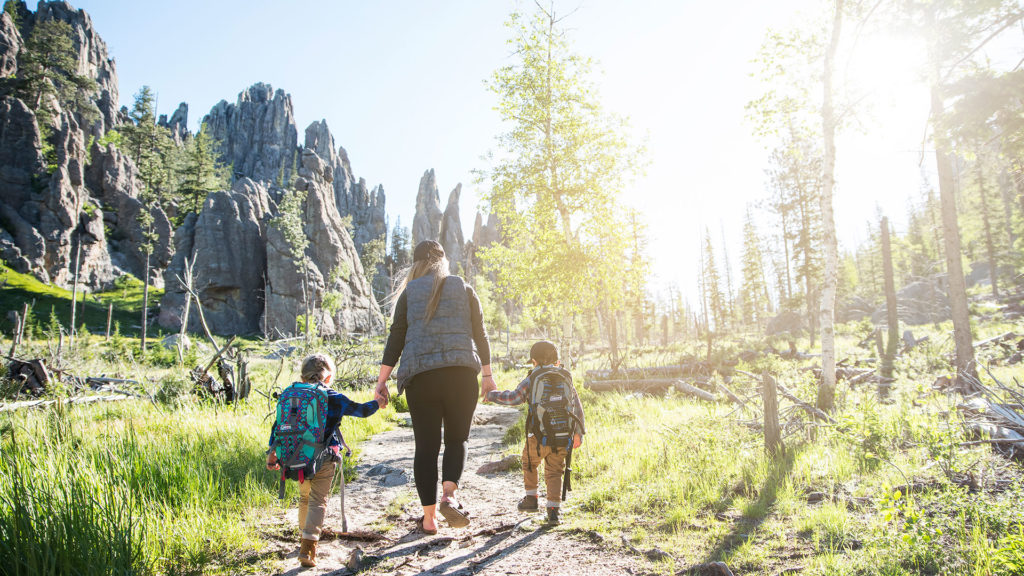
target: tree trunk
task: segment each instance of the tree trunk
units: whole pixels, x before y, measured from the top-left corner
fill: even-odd
[[[73,349],[74,346],[74,336],[76,332],[76,318],[77,298],[80,274],[80,268],[81,246],[82,243],[81,234],[78,234],[78,244],[76,249],[75,266],[75,271],[73,283],[73,287],[70,322],[69,332],[70,336],[70,344]]]
[[[893,366],[899,340],[898,321],[898,305],[895,288],[888,217],[883,217],[881,223],[881,243],[883,259],[884,280],[887,312],[888,335],[884,354],[882,355],[880,373],[881,377],[891,379],[893,375]],[[884,399],[888,392],[888,383],[879,383],[879,393]]]
[[[825,154],[823,168],[823,186],[820,198],[823,227],[824,259],[824,274],[820,307],[820,322],[822,377],[817,396],[817,408],[828,412],[833,408],[836,383],[836,358],[834,328],[834,316],[838,277],[838,252],[832,202],[835,179],[835,160],[836,154],[835,139],[836,125],[832,90],[833,66],[841,31],[844,0],[836,0],[832,33],[824,64],[822,119]]]
[[[776,455],[782,448],[781,432],[779,422],[776,382],[772,376],[766,372],[762,377],[762,384],[761,389],[763,402],[765,447],[769,454]]]
[[[979,154],[976,163],[976,177],[981,207],[983,228],[985,240],[986,256],[988,264],[992,295],[997,298],[999,297],[998,280],[998,270],[996,258],[996,253],[989,213],[987,193],[984,181],[982,163],[982,159]]]
[[[931,38],[929,49],[933,76],[930,83],[931,117],[942,215],[944,248],[947,268],[948,292],[952,315],[955,349],[955,365],[959,385],[966,390],[972,389],[966,378],[977,379],[965,281],[962,264],[961,247],[952,165],[949,151],[950,145],[947,138],[942,132],[941,119],[944,112],[944,104],[939,83],[941,78],[939,58],[942,49],[938,38]],[[934,30],[934,7],[929,7],[927,14],[929,27]]]
[[[148,321],[149,274],[150,270],[150,251],[147,251],[143,277],[144,287],[142,311],[141,346],[141,353],[145,354],[146,350],[147,327]]]
[[[1000,193],[1003,206],[1003,220],[1004,230],[1007,240],[1007,249],[1012,251],[1016,240],[1015,234],[1013,228],[1013,188],[1009,181],[1009,175],[1004,168],[1000,175],[999,182]]]

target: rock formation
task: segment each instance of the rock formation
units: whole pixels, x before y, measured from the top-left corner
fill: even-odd
[[[472,239],[466,243],[464,250],[464,270],[467,277],[475,276],[482,268],[479,251],[500,240],[500,232],[496,215],[494,213],[490,213],[485,224],[481,213],[477,211],[475,219]]]
[[[177,144],[181,145],[189,132],[187,127],[188,119],[188,103],[182,102],[169,118],[166,114],[160,115],[158,125],[168,129],[172,137]]]
[[[440,227],[443,214],[440,207],[439,195],[434,170],[429,168],[420,179],[416,202],[416,209],[411,230],[413,247],[425,240],[438,240],[440,236]]]
[[[23,44],[23,40],[16,26],[8,13],[4,12],[0,15],[0,78],[8,78],[14,76],[17,71],[17,56]]]
[[[121,120],[116,105],[118,95],[116,71],[103,40],[97,35],[88,14],[60,1],[41,1],[35,14],[20,1],[13,5],[19,16],[17,28],[7,13],[0,17],[0,69],[8,76],[18,73],[17,49],[24,46],[24,37],[42,22],[57,20],[68,23],[78,74],[95,80],[98,90],[89,98],[100,114],[86,114],[86,109],[53,103],[48,125],[41,127],[35,112],[11,93],[12,83],[0,84],[0,256],[19,271],[30,272],[42,280],[69,287],[75,276],[75,260],[81,244],[81,283],[94,289],[110,284],[116,275],[126,270],[142,276],[137,240],[142,239],[135,220],[140,210],[131,162],[111,149],[86,150],[86,141],[97,139]],[[157,206],[151,210],[158,239],[152,265],[158,268],[169,260],[170,223]],[[44,147],[53,151],[44,156]],[[107,227],[114,233],[108,239]],[[49,134],[45,144],[42,134]]]
[[[21,17],[22,29],[29,29],[37,23],[52,20],[60,20],[69,24],[72,31],[72,40],[78,59],[78,74],[91,78],[96,81],[98,89],[94,102],[99,110],[101,118],[97,131],[92,133],[101,135],[118,124],[118,83],[115,65],[113,59],[109,57],[105,43],[95,30],[90,17],[83,9],[75,10],[67,1],[39,1],[37,10],[33,18],[30,12]]]
[[[411,231],[413,248],[421,241],[430,239],[440,242],[449,259],[451,272],[468,277],[472,276],[480,270],[480,264],[477,260],[476,250],[498,240],[500,236],[496,219],[493,214],[489,216],[485,226],[482,216],[478,213],[475,221],[473,240],[467,242],[463,232],[459,204],[461,196],[461,183],[456,185],[449,195],[447,204],[443,213],[440,208],[439,195],[434,170],[430,169],[426,171],[421,179],[417,195],[416,210]]]
[[[269,84],[257,83],[241,92],[233,105],[224,100],[220,101],[203,120],[215,141],[219,142],[222,158],[226,165],[231,166],[235,177],[248,177],[255,181],[283,187],[291,181],[298,159],[298,141],[296,125],[290,96],[280,89],[275,92]]]
[[[305,313],[304,273],[292,256],[286,239],[271,221],[278,210],[264,186],[244,177],[235,183],[232,191],[211,194],[199,215],[189,215],[175,236],[175,256],[165,275],[167,289],[161,304],[160,324],[169,329],[180,329],[186,294],[177,278],[184,277],[185,262],[195,259],[195,284],[211,331],[222,334],[265,333],[276,337],[296,333],[297,319]],[[383,330],[383,319],[365,278],[357,253],[337,211],[328,165],[309,149],[303,151],[295,182],[296,190],[307,192],[302,209],[304,227],[309,243],[307,254],[311,264],[308,271],[310,302],[322,334],[377,333]],[[338,308],[326,313],[323,305],[329,291]],[[190,316],[190,326],[196,327],[197,316]]]
[[[248,179],[240,179],[231,190],[212,193],[207,198],[200,213],[187,215],[183,224],[174,235],[175,251],[173,259],[165,274],[165,293],[160,304],[159,324],[170,329],[180,329],[186,295],[180,279],[184,278],[185,262],[193,262],[193,282],[202,302],[204,315],[210,329],[218,334],[254,334],[260,332],[260,322],[264,309],[263,289],[266,266],[265,231],[271,205],[265,188]],[[193,305],[190,311],[189,328],[195,331],[200,329],[198,312]]]
[[[440,225],[438,239],[445,251],[450,263],[451,273],[464,275],[464,252],[465,242],[462,230],[459,208],[459,202],[461,194],[461,182],[452,191],[449,196],[447,205],[442,217]]]
[[[386,235],[387,219],[385,208],[385,196],[382,186],[378,185],[372,191],[368,189],[365,179],[354,179],[347,153],[343,147],[335,147],[335,142],[325,120],[310,124],[305,131],[304,148],[311,150],[327,163],[332,182],[336,207],[341,216],[351,216],[352,238],[357,249],[361,250],[364,244]]]
[[[108,239],[113,265],[140,278],[145,274],[146,255],[141,249],[147,231],[140,226],[139,217],[144,207],[138,196],[142,188],[135,166],[127,156],[111,144],[104,147],[94,144],[91,161],[86,170],[85,179],[87,187],[99,199],[103,213],[103,222],[112,230]],[[152,230],[156,237],[150,259],[150,283],[157,287],[164,287],[162,272],[170,263],[173,252],[171,223],[164,211],[157,204],[146,207],[153,219]]]
[[[296,190],[307,192],[303,208],[303,220],[309,245],[307,252],[311,265],[308,271],[308,283],[313,309],[319,312],[315,317],[322,334],[339,335],[353,332],[378,333],[384,329],[383,318],[364,274],[357,251],[343,224],[335,203],[334,190],[329,179],[334,169],[308,148],[303,150],[302,161],[295,184]],[[271,225],[268,230],[267,255],[267,313],[265,324],[267,332],[273,334],[290,334],[295,332],[295,319],[305,312],[303,287],[304,273],[291,256],[289,247],[280,231]],[[329,291],[338,305],[336,310],[324,310],[323,302]]]

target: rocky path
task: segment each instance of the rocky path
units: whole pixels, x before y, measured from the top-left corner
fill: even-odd
[[[530,515],[518,512],[515,506],[522,492],[520,471],[479,474],[481,466],[501,460],[507,454],[502,441],[505,431],[521,417],[517,410],[484,404],[477,407],[470,439],[469,457],[461,488],[462,497],[474,519],[469,527],[455,530],[441,521],[438,535],[428,536],[416,531],[415,520],[422,514],[412,483],[413,433],[406,425],[364,441],[357,479],[346,488],[346,506],[349,531],[379,538],[375,541],[328,537],[321,541],[317,568],[305,569],[298,567],[296,543],[283,540],[277,544],[285,558],[278,574],[297,575],[393,574],[398,575],[547,575],[574,574],[590,576],[636,574],[642,571],[638,557],[624,554],[618,546],[607,545],[597,534],[586,535],[545,524],[543,512]],[[336,494],[331,500],[326,525],[336,530],[341,530],[340,503]],[[291,508],[284,519],[294,527],[297,511]],[[571,506],[564,512],[571,515]]]

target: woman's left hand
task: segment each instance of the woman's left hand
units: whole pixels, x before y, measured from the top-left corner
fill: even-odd
[[[482,378],[481,385],[481,398],[486,401],[488,393],[492,391],[496,391],[497,387],[494,381],[493,376],[487,375]]]

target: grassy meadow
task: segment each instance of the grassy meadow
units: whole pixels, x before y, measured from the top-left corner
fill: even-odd
[[[299,495],[295,483],[289,483],[285,504],[277,502],[277,474],[262,467],[273,409],[264,395],[271,389],[280,363],[263,360],[255,362],[254,391],[247,401],[231,406],[191,397],[178,371],[144,365],[137,370],[153,399],[77,406],[56,405],[52,409],[0,413],[0,502],[0,553],[5,559],[0,574],[190,574],[260,572],[278,557],[267,553],[266,538],[293,527],[279,524],[279,512]],[[365,438],[393,426],[393,409],[389,408],[368,419],[345,418],[341,429],[354,448]],[[118,351],[95,336],[79,350],[100,350],[75,371],[109,370]],[[278,388],[297,378],[297,359],[287,363],[278,380]],[[349,392],[359,402],[373,398],[371,390]]]
[[[834,423],[814,422],[782,399],[785,451],[775,458],[765,453],[757,381],[737,373],[728,385],[739,395],[752,398],[747,407],[702,401],[678,394],[595,393],[583,387],[585,369],[606,367],[598,351],[582,357],[573,369],[587,413],[588,436],[574,459],[574,489],[563,529],[571,533],[596,531],[624,551],[660,549],[668,554],[649,565],[654,573],[673,574],[693,564],[722,560],[738,574],[1024,574],[1024,491],[1019,464],[966,434],[959,398],[932,388],[934,378],[945,373],[951,348],[949,324],[913,328],[915,335],[930,338],[897,361],[897,379],[887,400],[880,400],[875,386],[839,384]],[[227,574],[268,572],[280,561],[267,542],[276,537],[297,538],[293,527],[282,524],[280,511],[298,495],[292,483],[284,506],[276,500],[277,476],[261,467],[273,408],[267,396],[295,378],[301,349],[284,361],[262,357],[272,349],[259,339],[240,342],[250,355],[254,392],[247,400],[231,406],[195,397],[174,352],[154,345],[142,356],[135,336],[117,334],[108,341],[99,335],[83,335],[63,352],[62,365],[77,374],[129,377],[140,381],[140,400],[0,413],[0,556],[0,574]],[[339,360],[339,384],[362,402],[373,396],[365,377],[375,375],[382,339],[358,343],[318,343]],[[763,353],[735,368],[757,374],[768,370],[799,397],[813,402],[817,383],[810,369],[817,359],[789,360]],[[630,365],[669,364],[707,351],[701,342],[630,348]],[[358,442],[395,424],[395,403],[375,418],[343,420],[343,433],[358,452]],[[876,352],[857,346],[871,326],[853,322],[838,329],[839,358],[870,359]],[[51,357],[54,331],[42,324],[18,355]],[[752,337],[715,343],[713,357],[727,358],[764,344]],[[977,355],[1002,381],[1023,380],[1021,366],[996,366],[999,358],[982,349]],[[976,340],[1024,327],[992,317],[976,322]],[[514,387],[524,371],[502,370],[495,364],[499,388]],[[522,424],[505,435],[510,454],[521,452]],[[193,348],[184,366],[197,364],[210,352]],[[531,340],[512,340],[512,350],[522,356]],[[61,399],[68,391],[55,387],[48,395]],[[796,343],[800,350],[811,349],[806,339]],[[65,294],[52,295],[66,306]]]

